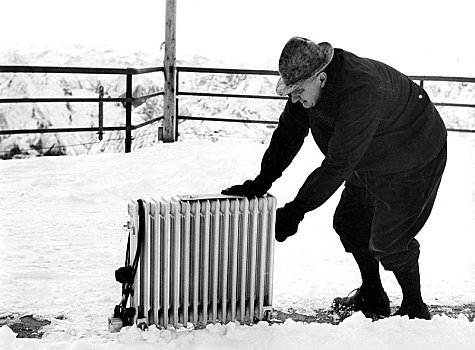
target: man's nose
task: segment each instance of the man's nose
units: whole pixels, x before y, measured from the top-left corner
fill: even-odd
[[[291,98],[293,103],[295,103],[299,101],[299,99],[298,95],[291,94]]]

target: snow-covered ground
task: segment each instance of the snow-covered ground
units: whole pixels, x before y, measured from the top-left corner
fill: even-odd
[[[0,327],[0,349],[321,349],[475,349],[475,324],[462,315],[458,318],[436,316],[430,321],[393,317],[373,323],[358,313],[338,325],[297,323],[289,320],[284,324],[245,326],[233,324],[208,326],[206,330],[190,331],[159,330],[153,327],[145,333],[134,327],[123,329],[121,334],[109,334],[106,319],[120,299],[121,288],[114,278],[114,270],[123,264],[127,237],[121,226],[127,222],[127,201],[176,194],[218,193],[224,188],[256,176],[266,145],[239,139],[213,142],[188,140],[172,144],[160,144],[128,154],[104,154],[0,161],[0,255],[0,317],[31,314],[51,321],[42,339],[18,339],[8,326]],[[423,296],[428,304],[451,305],[475,304],[475,136],[450,133],[449,138],[449,162],[432,216],[418,237],[421,243],[421,280]],[[344,295],[360,284],[359,273],[349,255],[345,253],[332,229],[332,214],[340,196],[337,192],[325,205],[305,217],[298,234],[285,242],[276,244],[274,294],[274,308],[282,310],[292,309],[311,315],[314,309],[329,307],[333,297]],[[312,140],[307,140],[302,150],[281,179],[276,182],[270,192],[277,197],[280,205],[292,199],[305,178],[321,162],[322,157]],[[398,305],[401,300],[401,292],[392,274],[382,271],[383,283],[393,304]]]

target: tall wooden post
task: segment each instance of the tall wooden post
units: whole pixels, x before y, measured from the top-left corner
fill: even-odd
[[[176,109],[176,0],[167,0],[166,3],[165,53],[164,58],[164,71],[165,75],[164,98],[164,142],[172,142],[176,141],[177,134],[176,125],[177,120]]]

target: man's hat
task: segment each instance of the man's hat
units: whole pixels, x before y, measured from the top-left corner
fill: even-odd
[[[281,96],[287,95],[302,85],[308,79],[323,71],[332,60],[334,51],[330,43],[324,42],[317,44],[308,39],[299,37],[292,37],[284,47],[279,60],[279,68],[280,78],[277,84],[276,89],[277,94]]]

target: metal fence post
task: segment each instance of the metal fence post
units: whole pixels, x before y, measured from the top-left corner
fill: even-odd
[[[126,101],[125,105],[126,115],[125,127],[126,125],[125,136],[125,153],[131,153],[132,137],[132,121],[131,123],[132,117],[132,75],[129,71],[126,76]]]
[[[179,133],[178,129],[179,121],[179,97],[178,99],[179,93],[179,71],[177,66],[176,73],[176,84],[175,82],[176,90],[175,88],[176,92],[175,98],[176,100],[175,112],[176,116],[175,121],[175,141],[179,140],[178,139]]]
[[[98,120],[98,137],[100,141],[102,141],[104,132],[103,131],[103,104],[104,92],[104,88],[105,87],[101,86],[99,88],[99,101]]]

